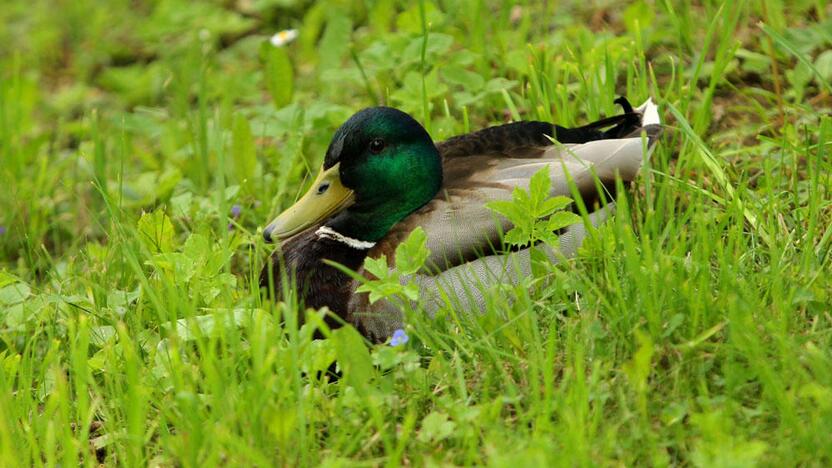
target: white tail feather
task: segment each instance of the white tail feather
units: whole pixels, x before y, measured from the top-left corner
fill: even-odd
[[[652,98],[648,98],[643,104],[634,109],[638,113],[642,114],[642,126],[653,125],[661,125],[661,120],[658,111],[658,106],[653,102]]]

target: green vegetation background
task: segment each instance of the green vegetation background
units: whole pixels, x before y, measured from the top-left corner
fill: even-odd
[[[832,317],[830,308],[832,7],[822,0],[777,1],[495,2],[480,0],[394,1],[186,0],[5,0],[0,11],[0,381],[0,465],[309,465],[489,464],[576,465],[688,464],[714,466],[832,464]],[[620,94],[637,103],[653,95],[669,128],[634,193],[621,198],[619,217],[595,236],[575,261],[537,273],[532,283],[502,289],[480,316],[448,311],[434,323],[412,316],[407,345],[367,348],[349,328],[312,342],[312,327],[281,329],[282,316],[292,317],[297,306],[260,303],[256,276],[268,252],[257,230],[305,187],[337,125],[361,107],[384,103],[410,111],[437,139],[513,119],[542,119],[572,126],[618,112],[611,101]],[[288,27],[299,30],[299,38],[280,49],[268,43],[270,35]],[[337,358],[345,376],[335,383],[321,373]]]

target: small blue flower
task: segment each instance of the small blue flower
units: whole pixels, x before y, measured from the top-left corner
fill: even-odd
[[[397,346],[405,344],[409,341],[409,337],[403,329],[398,329],[394,331],[394,332],[392,337],[390,341],[390,346]]]
[[[0,235],[4,235],[7,231],[7,228],[5,226],[1,225],[0,226]]]
[[[233,204],[231,208],[231,215],[233,218],[237,218],[241,215],[242,207],[238,204]]]
[[[234,229],[235,228],[233,223],[228,223],[227,227],[228,231],[233,231]]]

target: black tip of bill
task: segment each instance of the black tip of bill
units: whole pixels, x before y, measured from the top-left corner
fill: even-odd
[[[263,232],[263,237],[266,243],[271,243],[273,242],[271,234],[272,234],[272,229],[271,227],[267,227]]]

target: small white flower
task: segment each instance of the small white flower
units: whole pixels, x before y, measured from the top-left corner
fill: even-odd
[[[298,36],[298,29],[288,29],[279,32],[275,34],[270,38],[270,42],[273,46],[278,47],[282,47],[296,39]]]

